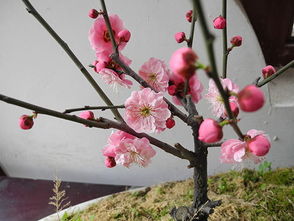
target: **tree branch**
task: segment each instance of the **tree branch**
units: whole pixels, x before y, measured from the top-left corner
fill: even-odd
[[[107,109],[112,109],[125,108],[125,106],[123,105],[117,105],[115,106],[85,106],[81,108],[77,108],[67,109],[63,112],[65,114],[74,112],[78,111],[89,110],[101,110],[103,111]]]
[[[99,95],[108,106],[113,106],[112,102],[110,100],[104,92],[95,81],[90,74],[82,64],[76,56],[69,47],[60,37],[51,27],[42,17],[38,12],[31,4],[28,0],[22,0],[25,5],[26,5],[27,9],[27,11],[35,17],[39,22],[49,33],[64,50],[79,69]],[[116,119],[120,121],[124,121],[117,109],[111,109],[112,112]]]
[[[197,20],[197,12],[194,10],[193,9],[192,18],[191,25],[190,34],[189,38],[187,42],[187,46],[190,48],[192,48],[193,43],[194,35],[195,24]]]
[[[293,69],[294,67],[294,60],[293,60],[287,64],[280,69],[274,74],[267,78],[259,82],[258,81],[257,79],[256,85],[257,87],[261,87],[263,86],[277,77],[282,74],[288,69],[292,67]]]
[[[99,118],[95,120],[88,120],[72,115],[65,114],[54,110],[49,109],[32,104],[19,100],[0,94],[0,100],[4,101],[4,102],[25,108],[33,111],[39,114],[43,114],[70,121],[86,125],[90,127],[100,128],[104,129],[108,129],[112,128],[124,131],[135,136],[136,137],[141,138],[146,137],[150,142],[152,144],[156,146],[164,151],[182,159],[186,159],[190,161],[191,159],[187,158],[187,155],[182,153],[190,152],[185,149],[185,151],[180,151],[170,145],[144,133],[137,133],[126,124],[127,123],[114,121],[104,118]]]
[[[227,72],[227,63],[229,52],[228,53],[227,40],[227,22],[225,27],[222,31],[223,41],[223,65],[222,74],[222,78],[226,78]],[[227,20],[227,0],[222,0],[222,17],[223,17]]]
[[[209,77],[212,78],[216,85],[222,98],[223,98],[225,108],[228,114],[228,118],[233,122],[230,124],[234,130],[239,137],[239,138],[243,140],[244,136],[241,131],[236,122],[230,107],[229,103],[229,99],[230,95],[225,91],[223,87],[217,72],[213,47],[213,43],[214,39],[212,35],[209,31],[204,14],[200,0],[193,0],[193,4],[197,11],[198,12],[199,20],[204,37],[208,55],[211,67],[211,70],[206,70]]]

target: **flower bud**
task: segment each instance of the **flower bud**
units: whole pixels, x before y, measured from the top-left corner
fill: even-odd
[[[267,66],[262,69],[262,73],[264,78],[265,79],[274,74],[276,71],[274,67],[270,65]]]
[[[254,85],[247,85],[243,90],[238,93],[238,102],[241,109],[242,110],[246,112],[252,112],[256,111],[261,108],[264,104],[265,101],[263,92],[262,91],[262,90]]]
[[[19,119],[19,125],[21,128],[22,129],[27,130],[32,128],[34,124],[33,117],[31,116],[26,115],[22,115]]]
[[[172,96],[174,96],[176,93],[176,89],[177,89],[176,85],[170,85],[169,87],[168,85],[167,91],[168,89],[168,94]]]
[[[201,123],[199,130],[199,134],[198,139],[201,141],[208,143],[212,143],[217,142],[221,140],[223,136],[222,128],[218,123],[218,122],[212,119],[208,118]]]
[[[257,136],[247,142],[248,148],[252,154],[256,155],[257,156],[263,156],[267,154],[268,153],[271,146],[271,144],[269,140],[268,140],[266,136],[262,135],[257,135]]]
[[[237,117],[239,113],[239,109],[237,103],[235,102],[230,102],[229,105],[230,103],[230,108],[232,112],[234,117],[236,118]],[[225,110],[224,114],[227,118],[228,116],[227,111]]]
[[[240,36],[234,36],[230,41],[233,46],[237,47],[241,46],[242,42],[242,37]]]
[[[171,117],[167,119],[166,122],[166,127],[169,129],[173,128],[175,125],[175,120]]]
[[[178,44],[179,43],[183,43],[181,42],[185,41],[186,37],[184,32],[180,32],[176,33],[174,37]]]
[[[106,157],[104,163],[106,167],[111,168],[112,168],[116,166],[116,162],[114,158],[112,157]]]
[[[220,16],[218,17],[213,20],[213,24],[215,29],[224,29],[226,26],[226,19],[224,17]]]
[[[94,19],[98,17],[99,14],[97,10],[93,9],[91,9],[88,14],[89,17]]]
[[[191,23],[192,22],[192,18],[193,12],[194,11],[190,10],[186,13],[186,20]]]
[[[94,113],[91,111],[85,111],[81,113],[80,112],[79,117],[87,120],[93,120],[94,118]]]
[[[118,38],[119,38],[121,42],[128,42],[130,39],[131,35],[130,31],[125,29],[125,30],[120,31],[118,34]]]
[[[192,49],[188,48],[180,48],[173,53],[172,56],[170,60],[170,67],[174,74],[175,74],[183,78],[188,79],[195,73],[196,68],[195,64],[198,58],[198,57],[194,51]]]

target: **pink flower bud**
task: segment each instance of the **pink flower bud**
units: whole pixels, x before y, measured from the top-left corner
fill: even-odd
[[[177,89],[176,85],[172,85],[168,86],[168,87],[167,91],[168,89],[168,94],[172,96],[174,96],[176,93],[176,89]]]
[[[118,34],[118,38],[119,38],[121,42],[128,42],[130,39],[131,35],[130,31],[125,29],[125,30],[120,31]]]
[[[262,69],[262,73],[264,78],[265,79],[274,74],[276,71],[274,67],[270,65],[267,66]]]
[[[230,41],[233,46],[237,47],[241,46],[242,42],[242,37],[240,36],[235,36],[230,40],[232,41]]]
[[[112,168],[116,166],[116,162],[114,158],[112,157],[106,157],[104,163],[106,167],[111,168]]]
[[[183,78],[188,79],[195,73],[196,68],[195,64],[198,58],[198,57],[194,51],[192,49],[188,48],[180,48],[173,53],[172,56],[170,60],[170,65],[171,69],[175,75],[177,75]]]
[[[218,17],[213,20],[213,24],[215,29],[224,29],[226,26],[226,19],[221,16]]]
[[[33,117],[31,116],[26,115],[22,115],[19,119],[19,126],[22,128],[20,129],[28,130],[26,129],[30,129],[32,128],[34,124]]]
[[[213,143],[218,141],[222,139],[223,135],[222,128],[215,120],[208,118],[201,123],[199,130],[199,134],[198,139],[201,141],[208,143]]]
[[[190,10],[186,13],[186,20],[191,23],[192,22],[192,18],[193,12],[194,11]]]
[[[93,62],[94,67],[94,71],[98,73],[104,68],[106,68],[107,64],[106,62],[102,61],[97,61],[97,60]]]
[[[185,33],[183,32],[179,32],[177,33],[176,33],[174,37],[177,42],[178,43],[182,43],[186,38]]]
[[[85,111],[81,113],[80,112],[79,117],[87,120],[93,120],[94,118],[94,113],[91,111]]]
[[[254,155],[259,156],[263,156],[267,154],[268,153],[271,146],[271,144],[267,137],[262,134],[260,135],[258,135],[252,139],[247,142],[248,148]]]
[[[247,85],[243,90],[239,92],[238,97],[238,102],[241,109],[242,110],[246,112],[252,112],[256,111],[261,108],[264,104],[265,101],[263,92],[262,91],[262,90],[254,85]]]
[[[99,14],[97,10],[93,9],[91,9],[88,14],[89,17],[94,19],[98,17]]]
[[[229,105],[230,103],[230,108],[235,118],[237,117],[239,113],[239,109],[237,104],[235,103],[237,102],[230,102]],[[227,118],[228,116],[227,111],[225,111],[224,114]]]
[[[174,127],[175,125],[175,120],[174,119],[170,117],[170,119],[169,117],[166,121],[166,127],[170,129]]]

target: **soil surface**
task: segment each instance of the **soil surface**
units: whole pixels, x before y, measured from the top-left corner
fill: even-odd
[[[214,213],[210,216],[209,220],[214,221],[267,221],[276,220],[289,221],[294,220],[294,168],[278,169],[270,172],[270,168],[262,168],[256,171],[246,169],[238,172],[234,171],[210,177],[208,182],[209,184],[209,198],[213,200],[222,200],[222,205],[216,208]],[[62,220],[81,221],[107,221],[111,220],[150,221],[155,220],[168,221],[172,221],[169,212],[173,207],[186,206],[191,205],[193,196],[192,179],[188,180],[161,184],[139,191],[116,194],[93,205],[86,210],[71,216],[65,214]]]

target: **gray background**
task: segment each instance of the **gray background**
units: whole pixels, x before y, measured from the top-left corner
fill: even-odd
[[[24,131],[18,128],[19,115],[32,113],[27,110],[0,102],[0,162],[10,176],[44,179],[52,179],[55,174],[62,180],[101,183],[147,185],[166,181],[183,179],[191,176],[192,171],[186,168],[188,163],[165,153],[155,147],[157,154],[148,168],[133,167],[129,169],[119,166],[112,169],[105,168],[101,151],[112,130],[89,129],[79,124],[39,115],[32,130]],[[22,2],[14,0],[0,0],[0,76],[0,93],[42,106],[61,111],[67,108],[88,105],[103,105],[102,101],[84,78],[65,53],[32,16],[27,13]],[[189,32],[190,26],[185,20],[185,12],[192,8],[190,1],[164,0],[106,0],[109,13],[119,14],[132,34],[131,40],[122,53],[133,60],[131,67],[136,70],[151,57],[159,58],[168,62],[172,52],[183,46],[175,42],[173,35],[180,31]],[[240,127],[244,133],[253,128],[266,131],[272,139],[276,137],[272,144],[272,148],[266,159],[272,162],[274,167],[293,165],[294,152],[292,138],[294,134],[293,114],[294,96],[293,82],[294,84],[293,69],[267,86],[262,88],[267,97],[267,103],[261,110],[253,114],[241,113]],[[80,1],[74,0],[36,0],[32,2],[43,16],[68,44],[86,66],[95,59],[95,55],[89,45],[87,34],[93,21],[87,17],[90,8],[100,8],[99,1],[89,0]],[[261,74],[261,69],[266,65],[255,35],[244,12],[237,1],[229,0],[228,5],[228,36],[242,35],[244,39],[243,46],[232,51],[228,63],[228,76],[238,84],[241,88],[250,83]],[[167,130],[158,137],[171,144],[178,142],[192,149],[191,131],[178,119],[175,129]],[[220,152],[219,148],[210,148],[209,153],[209,174],[252,165],[222,165],[219,160]],[[122,104],[132,90],[122,89],[117,94],[101,81],[98,75],[89,69],[99,84],[108,94],[115,104]],[[210,22],[221,13],[221,0],[205,0],[205,8]],[[197,24],[194,44],[194,48],[203,63],[207,63],[207,57],[199,28]],[[216,36],[215,48],[217,52],[219,71],[221,67],[221,31],[213,30]],[[206,117],[211,116],[206,100],[202,100],[196,108]],[[199,71],[198,75],[206,89],[208,81],[204,73]],[[225,130],[225,138],[236,138],[230,127]],[[109,111],[96,112],[96,116],[112,117]],[[140,88],[135,84],[134,90]]]

